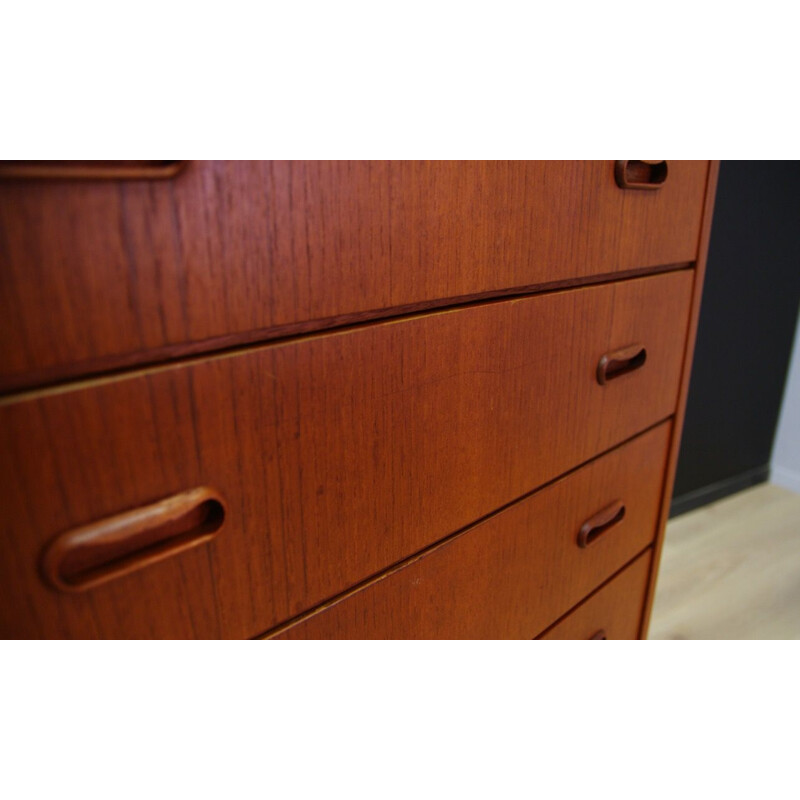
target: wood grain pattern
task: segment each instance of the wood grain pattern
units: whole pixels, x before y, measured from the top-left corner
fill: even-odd
[[[0,406],[0,503],[4,510],[0,543],[0,632],[8,636],[254,636],[298,614],[458,530],[673,413],[677,395],[693,275],[685,270],[669,274],[420,316],[82,384],[75,384],[6,399]],[[226,523],[211,542],[77,596],[60,595],[44,586],[37,569],[42,550],[59,533],[197,486],[213,486],[227,501]],[[595,376],[601,355],[634,342],[647,347],[647,365],[601,386]]]
[[[657,192],[622,190],[615,183],[613,161],[599,162],[192,162],[172,180],[152,182],[5,182],[0,185],[0,378],[0,390],[6,391],[186,353],[193,344],[208,350],[331,324],[344,315],[369,315],[421,303],[479,295],[695,260],[708,162],[669,161],[669,177]]]
[[[585,640],[595,638],[601,631],[605,639],[638,639],[652,557],[648,551],[540,637],[544,640],[565,639]]]
[[[665,423],[452,539],[422,557],[277,634],[279,639],[466,638],[533,638],[646,547],[654,537],[671,424]],[[627,510],[624,520],[604,537],[582,550],[577,540],[582,523],[601,507],[622,497]],[[641,616],[642,596],[638,597],[632,610],[623,609],[622,618],[635,614]]]
[[[708,252],[719,168],[719,161],[711,161],[703,210],[701,233],[697,264],[694,270],[694,276],[688,334],[685,341],[685,349],[673,435],[659,519],[658,530],[651,567],[652,574],[648,587],[642,623],[641,638],[646,638],[656,585],[657,575],[673,491],[681,438],[685,416],[690,380]]]

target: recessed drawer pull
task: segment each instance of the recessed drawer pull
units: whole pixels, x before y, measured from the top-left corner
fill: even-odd
[[[668,174],[668,168],[667,161],[647,161],[626,160],[615,162],[615,177],[617,185],[624,189],[647,189],[652,190],[660,188],[666,181]]]
[[[597,380],[599,384],[604,385],[609,381],[640,368],[645,364],[647,356],[646,349],[641,345],[636,344],[612,352],[602,356],[597,367]]]
[[[179,160],[172,161],[0,161],[0,180],[158,180],[172,178],[180,172],[187,162]]]
[[[225,516],[225,505],[221,496],[213,489],[201,487],[171,496],[151,505],[137,508],[63,533],[45,550],[42,562],[43,575],[53,587],[63,591],[79,591],[86,590],[210,540],[222,526]]]
[[[620,501],[616,501],[593,516],[581,526],[578,536],[578,547],[585,548],[595,541],[604,533],[619,523],[624,519],[626,511],[625,505]]]
[[[605,630],[600,629],[591,636],[590,635],[589,640],[607,640],[607,636]]]

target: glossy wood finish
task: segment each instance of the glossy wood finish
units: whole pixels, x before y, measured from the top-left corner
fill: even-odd
[[[281,632],[276,638],[528,638],[532,638],[645,548],[653,540],[671,426],[667,422],[465,532],[418,559]],[[578,546],[578,532],[584,519],[619,496],[625,499],[627,515],[608,535],[593,544],[591,552]],[[641,615],[641,598],[636,613]]]
[[[0,404],[0,500],[3,509],[0,558],[0,632],[15,636],[252,636],[302,612],[471,523],[674,413],[694,274],[685,270],[663,275],[437,313],[14,397]],[[213,541],[81,594],[60,596],[45,585],[37,569],[43,548],[60,533],[198,486],[213,486],[227,501],[226,524]],[[647,365],[601,387],[595,377],[601,355],[634,342],[647,346]]]
[[[68,376],[100,372],[367,318],[381,313],[553,283],[695,261],[708,162],[669,161],[669,175],[658,191],[630,191],[616,186],[613,161],[597,162],[192,162],[168,181],[5,181],[0,188],[0,391],[45,384]]]
[[[649,550],[541,636],[540,639],[591,639],[595,638],[616,639],[638,639],[651,562],[651,553]]]

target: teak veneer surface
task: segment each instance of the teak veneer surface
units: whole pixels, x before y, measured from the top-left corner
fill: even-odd
[[[280,639],[459,638],[533,638],[644,549],[654,539],[671,428],[667,422],[484,521],[418,559],[278,634]],[[621,499],[627,509],[624,518],[583,549],[577,545],[578,533],[584,522],[603,507]],[[641,597],[636,612],[641,616]]]
[[[692,263],[696,259],[708,165],[707,161],[670,161],[667,181],[656,191],[624,191],[615,184],[613,161],[579,162],[189,162],[173,179],[157,181],[2,181],[0,190],[0,390],[13,390],[86,374],[284,335],[399,308],[652,267]]]
[[[693,280],[691,269],[668,274],[434,313],[13,397],[0,403],[0,504],[3,509],[0,543],[0,632],[6,636],[257,636],[402,560],[671,415],[675,411]],[[226,521],[212,541],[85,592],[62,594],[44,585],[40,572],[41,551],[61,532],[203,485],[226,499]],[[635,344],[647,347],[647,361],[641,368],[599,386],[595,371],[602,354]]]
[[[606,639],[639,639],[652,555],[649,550],[563,619],[542,635],[540,639],[594,639],[600,631]]]

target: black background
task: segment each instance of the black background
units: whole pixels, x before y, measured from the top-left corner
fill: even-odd
[[[705,282],[686,415],[671,511],[678,514],[767,479],[772,445],[788,368],[800,300],[800,162],[722,161],[720,169]]]

